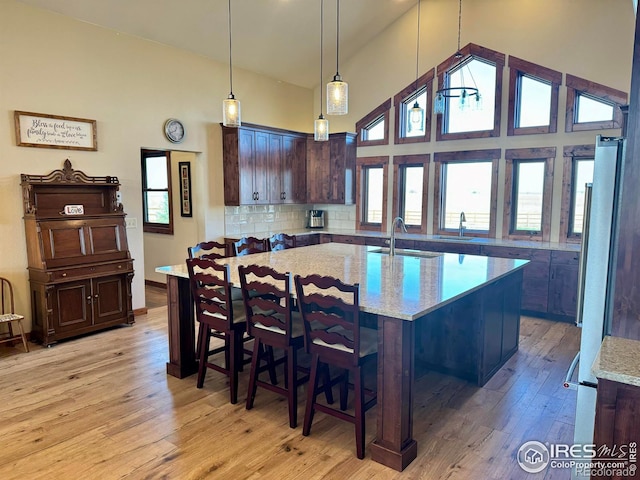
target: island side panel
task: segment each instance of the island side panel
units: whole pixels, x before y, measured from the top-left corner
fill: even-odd
[[[371,447],[372,459],[401,472],[417,455],[417,443],[412,437],[412,425],[415,333],[414,322],[378,315],[378,354],[377,431],[376,438]]]
[[[169,360],[167,364],[167,374],[180,378],[184,378],[197,372],[197,363],[195,357],[195,327],[193,303],[190,290],[189,279],[172,275],[167,275],[168,319]]]

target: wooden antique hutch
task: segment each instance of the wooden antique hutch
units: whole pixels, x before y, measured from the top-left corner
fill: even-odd
[[[55,170],[45,176],[21,174],[32,310],[32,338],[48,346],[59,340],[99,330],[119,324],[134,324],[131,284],[134,273],[126,236],[125,213],[116,196],[119,186],[117,177],[93,177],[72,169],[70,161],[65,160],[63,170]]]

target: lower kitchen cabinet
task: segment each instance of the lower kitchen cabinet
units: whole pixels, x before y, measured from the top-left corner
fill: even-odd
[[[551,262],[549,272],[549,300],[548,313],[552,315],[575,317],[577,312],[578,263],[579,261],[579,252],[565,252],[553,251],[551,255]]]

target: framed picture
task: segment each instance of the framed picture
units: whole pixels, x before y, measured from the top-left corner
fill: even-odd
[[[181,213],[181,217],[192,217],[191,192],[190,162],[179,162],[178,165],[179,169],[180,187]]]
[[[16,144],[20,146],[61,149],[97,151],[97,136],[95,120],[19,111],[15,111],[14,116],[16,136]]]

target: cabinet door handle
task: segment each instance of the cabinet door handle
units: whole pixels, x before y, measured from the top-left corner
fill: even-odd
[[[62,277],[66,277],[67,275],[67,273],[62,273]]]
[[[94,296],[95,299],[98,299],[99,297],[98,293],[97,295],[96,293]]]
[[[283,200],[286,200],[286,192],[283,192],[282,196],[283,194]]]
[[[259,200],[259,192],[256,192],[256,200]]]
[[[90,295],[86,297],[87,303],[89,303],[90,304],[92,300],[92,299],[91,295]]]

